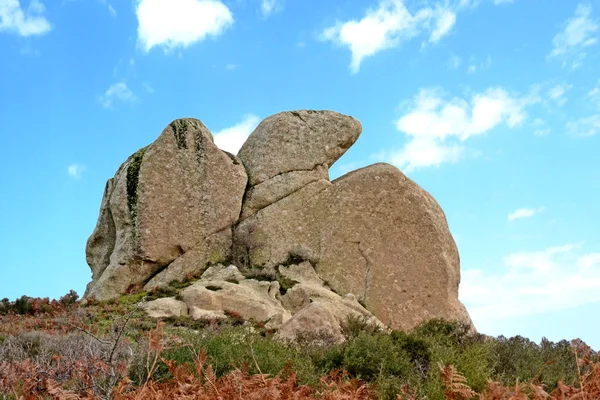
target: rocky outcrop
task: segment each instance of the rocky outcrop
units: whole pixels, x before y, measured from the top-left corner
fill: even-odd
[[[199,120],[185,119],[172,122],[154,143],[130,156],[106,186],[97,226],[88,242],[87,257],[93,276],[85,295],[107,300],[123,293],[134,284],[148,290],[167,286],[173,281],[201,277],[179,294],[190,318],[220,319],[226,311],[280,330],[280,338],[296,339],[305,328],[323,327],[334,340],[341,338],[344,321],[349,317],[363,318],[377,325],[410,330],[430,318],[443,318],[471,324],[470,317],[458,299],[460,276],[459,255],[444,214],[433,197],[391,164],[378,163],[349,173],[331,183],[328,170],[358,138],[363,127],[355,118],[330,111],[301,110],[276,114],[265,119],[248,138],[237,157],[217,149],[207,128]],[[145,307],[162,311],[162,303]],[[236,265],[219,265],[231,261]]]
[[[231,228],[238,218],[247,180],[245,170],[239,159],[218,149],[214,143],[212,135],[198,119],[180,119],[169,124],[155,142],[132,155],[118,170],[115,176],[107,184],[102,203],[99,221],[87,245],[87,260],[93,272],[92,282],[88,286],[85,296],[103,300],[117,297],[132,286],[145,284],[162,271],[167,271],[153,281],[165,282],[174,277],[180,278],[189,273],[204,269],[207,262],[218,262],[227,259],[231,245]],[[193,265],[173,262],[192,251]]]
[[[294,284],[288,289],[282,289],[278,280],[260,280],[246,278],[233,264],[227,267],[220,265],[213,266],[206,270],[198,280],[180,292],[178,296],[181,301],[170,298],[163,298],[144,303],[142,307],[152,317],[158,318],[172,316],[189,315],[195,319],[203,319],[216,320],[225,318],[225,314],[237,315],[246,320],[264,324],[269,329],[278,329],[287,325],[283,338],[293,338],[305,331],[301,322],[309,314],[314,319],[318,315],[323,316],[322,311],[314,315],[311,311],[307,314],[303,309],[317,304],[329,314],[333,315],[335,329],[330,332],[335,337],[341,336],[341,327],[349,316],[364,318],[374,324],[384,326],[351,295],[343,297],[331,291],[316,274],[311,264],[303,261],[300,265],[282,266],[278,268],[280,275]],[[295,319],[299,314],[300,322]]]

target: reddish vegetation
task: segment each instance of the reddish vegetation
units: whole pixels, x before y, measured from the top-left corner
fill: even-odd
[[[366,383],[352,377],[340,369],[322,377],[317,388],[300,384],[290,366],[278,375],[250,374],[247,369],[238,368],[218,378],[207,361],[206,351],[202,350],[194,355],[194,363],[181,365],[164,357],[165,350],[177,346],[187,346],[177,338],[164,334],[162,323],[146,333],[147,348],[145,352],[145,378],[136,385],[129,378],[128,338],[123,337],[129,317],[119,317],[118,305],[105,304],[92,309],[84,309],[68,301],[51,302],[31,300],[32,307],[24,309],[25,315],[17,314],[11,308],[6,315],[0,317],[0,343],[4,353],[14,355],[0,360],[0,398],[24,400],[41,399],[59,399],[64,400],[87,399],[159,400],[166,399],[255,399],[260,400],[293,399],[364,400],[377,398],[377,393]],[[579,383],[573,386],[562,384],[548,394],[541,383],[535,378],[529,382],[519,382],[509,387],[490,380],[481,392],[477,393],[469,387],[464,376],[451,365],[439,365],[440,375],[444,385],[444,400],[476,399],[485,400],[585,400],[600,399],[600,364],[586,345],[580,341],[572,341],[572,347],[578,370]],[[56,340],[58,353],[50,357],[15,357],[19,336],[28,334],[36,340]],[[115,319],[111,331],[101,337],[92,329],[91,315],[103,313]],[[420,400],[413,388],[404,387],[402,394],[398,395],[398,400]],[[166,366],[170,374],[168,379],[152,380],[159,366]],[[69,341],[69,351],[62,352],[59,344]],[[28,348],[28,354],[35,354]]]

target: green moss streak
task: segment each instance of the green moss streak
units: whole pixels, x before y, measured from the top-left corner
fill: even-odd
[[[196,158],[199,164],[201,165],[204,154],[204,138],[200,130],[199,129],[194,132],[195,146],[196,154]]]
[[[138,190],[139,173],[144,155],[148,147],[144,147],[136,152],[133,156],[133,159],[130,163],[127,170],[127,198],[128,208],[132,222],[135,226],[137,222],[137,212]]]
[[[170,125],[173,131],[176,142],[178,149],[187,149],[187,141],[186,143],[188,126],[187,120],[179,120],[173,121]]]

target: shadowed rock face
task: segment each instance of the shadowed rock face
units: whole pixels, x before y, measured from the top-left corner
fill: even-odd
[[[147,290],[168,285],[171,281],[202,273],[208,265],[232,260],[239,268],[236,285],[223,278],[219,280],[220,290],[210,290],[216,278],[205,276],[182,294],[192,316],[217,315],[222,307],[237,307],[242,314],[271,323],[275,328],[285,324],[281,336],[291,339],[302,326],[324,324],[337,335],[344,315],[375,315],[377,322],[397,328],[410,329],[431,318],[443,318],[472,324],[468,314],[458,299],[460,276],[459,255],[442,210],[432,196],[392,165],[380,163],[351,172],[331,183],[327,169],[359,138],[362,128],[355,118],[330,111],[301,110],[276,114],[262,121],[240,150],[238,158],[216,149],[209,131],[200,121],[192,119],[177,120],[169,125],[154,143],[131,156],[107,183],[96,228],[88,241],[86,257],[94,275],[85,295],[101,299],[112,298],[124,293],[130,285],[144,285]],[[300,272],[295,286],[282,295],[276,292],[276,278]],[[270,284],[244,278],[258,273],[272,277]],[[177,309],[182,304],[168,303]],[[300,267],[283,267],[300,263]]]
[[[231,226],[237,221],[246,185],[246,173],[239,159],[220,150],[214,145],[212,135],[198,119],[180,119],[169,124],[155,142],[132,155],[118,170],[115,176],[107,183],[96,228],[88,241],[86,252],[88,263],[93,271],[93,278],[86,291],[86,297],[93,296],[99,300],[114,298],[125,292],[132,285],[143,285],[157,274],[169,275],[169,264],[193,249],[195,265],[177,269],[178,278],[190,273],[202,271],[208,261],[218,262],[227,258],[231,244]]]

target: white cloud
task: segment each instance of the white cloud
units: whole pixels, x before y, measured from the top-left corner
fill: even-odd
[[[441,7],[436,10],[435,27],[431,33],[429,40],[432,43],[436,43],[443,37],[448,34],[456,23],[456,13],[447,8],[441,8]]]
[[[506,4],[513,3],[513,0],[494,0],[494,5]]]
[[[229,63],[231,64],[227,64],[225,67],[226,70],[231,71],[235,70],[239,67],[238,66],[237,64]]]
[[[447,7],[429,8],[423,8],[411,14],[407,9],[402,0],[380,0],[379,6],[375,9],[368,9],[365,16],[359,20],[352,20],[345,22],[340,22],[324,30],[320,36],[321,40],[331,41],[339,45],[348,47],[352,54],[350,68],[353,73],[357,73],[363,60],[383,50],[398,46],[402,42],[415,37],[424,31],[429,32],[429,43],[435,43],[450,32],[456,21],[456,16],[453,10]]]
[[[168,51],[178,47],[186,47],[203,40],[208,36],[219,36],[234,22],[232,14],[226,5],[218,0],[137,0],[136,12],[138,20],[138,41],[146,52],[156,46],[164,46]]]
[[[102,96],[100,96],[99,100],[103,107],[107,108],[111,108],[115,101],[116,100],[123,102],[133,102],[137,101],[137,96],[130,90],[125,82],[119,82],[110,86],[105,92]]]
[[[490,56],[488,56],[485,60],[478,63],[475,62],[475,57],[470,57],[469,62],[471,63],[470,64],[467,69],[467,74],[473,74],[479,70],[485,70],[490,68],[492,64],[492,60]]]
[[[567,128],[570,134],[581,137],[592,136],[596,134],[600,131],[600,114],[596,114],[591,116],[583,118],[573,121],[567,123]]]
[[[534,208],[522,208],[518,209],[513,212],[508,214],[508,221],[512,221],[518,219],[527,218],[531,217],[540,212],[544,211],[544,207],[540,207],[536,209]]]
[[[449,59],[448,62],[448,67],[455,70],[459,68],[461,64],[462,61],[460,57],[454,54],[452,54]]]
[[[108,4],[108,9],[110,14],[114,17],[118,16],[117,15],[117,13],[115,9],[112,5]]]
[[[562,31],[557,34],[553,39],[553,48],[549,56],[561,58],[563,62],[563,66],[566,66],[571,59],[572,61],[572,68],[575,69],[579,67],[586,55],[584,49],[597,43],[597,38],[593,35],[598,29],[597,21],[591,18],[592,9],[591,5],[581,3],[576,8],[575,15],[567,20]]]
[[[540,118],[536,118],[532,123],[531,125],[533,126],[534,130],[534,135],[540,137],[546,136],[550,134],[551,130],[548,128],[547,124],[544,120]]]
[[[235,125],[224,129],[214,134],[214,143],[222,150],[229,152],[236,155],[248,137],[260,122],[260,118],[249,113],[242,121]]]
[[[52,28],[48,20],[42,15],[45,11],[45,5],[38,0],[32,0],[29,4],[28,8],[24,11],[21,7],[19,0],[0,0],[0,32],[4,31],[17,34],[24,37],[47,34]]]
[[[463,270],[459,294],[480,332],[497,330],[515,317],[554,312],[563,309],[568,309],[592,303],[600,302],[600,253],[580,253],[577,246],[569,245],[549,248],[541,251],[512,253],[503,259],[503,269],[497,273],[487,272],[481,269]]]
[[[261,11],[263,15],[263,16],[267,17],[268,16],[274,12],[277,5],[277,0],[262,0],[261,7]]]
[[[82,175],[86,169],[86,167],[80,164],[72,164],[68,166],[67,171],[69,176],[75,179],[79,179],[83,176]]]
[[[408,173],[418,168],[437,166],[447,162],[453,163],[457,162],[464,151],[462,146],[455,144],[446,145],[441,141],[434,138],[423,137],[412,139],[399,151],[392,154],[389,158],[389,162],[402,168]]]
[[[386,155],[390,162],[409,172],[416,168],[439,165],[445,162],[456,162],[465,151],[460,143],[473,136],[484,134],[502,124],[511,129],[522,123],[526,116],[525,108],[539,100],[531,95],[521,97],[512,95],[500,88],[490,88],[482,93],[473,95],[470,102],[456,97],[446,101],[441,91],[436,89],[422,89],[408,105],[408,110],[396,123],[397,129],[409,137],[408,143],[400,150]]]
[[[560,107],[564,105],[567,101],[564,95],[569,90],[574,86],[564,83],[558,84],[549,89],[547,93],[548,97],[555,102]]]

